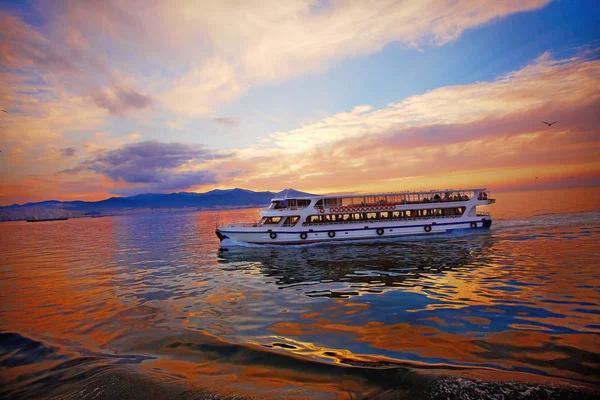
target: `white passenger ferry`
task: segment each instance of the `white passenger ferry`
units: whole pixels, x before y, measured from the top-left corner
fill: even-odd
[[[300,244],[343,240],[383,238],[408,235],[443,233],[458,229],[489,228],[493,222],[489,213],[476,211],[477,206],[488,205],[495,202],[485,189],[468,189],[466,190],[438,190],[419,192],[403,192],[338,196],[334,195],[272,199],[270,206],[260,211],[261,220],[256,223],[239,223],[218,227],[216,233],[222,243],[225,239],[257,244]]]

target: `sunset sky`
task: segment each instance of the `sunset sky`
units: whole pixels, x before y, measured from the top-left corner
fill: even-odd
[[[486,187],[496,190],[600,185],[600,2],[596,0],[553,0],[255,1],[178,1],[127,0],[85,1],[0,1],[0,110],[0,158],[0,205],[45,200],[92,200],[150,192],[204,191],[239,187],[254,190],[279,190],[290,187],[315,193],[473,187]],[[540,121],[559,121],[549,128]]]

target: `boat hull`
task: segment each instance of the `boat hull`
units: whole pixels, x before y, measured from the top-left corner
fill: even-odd
[[[348,224],[320,226],[306,226],[287,228],[280,227],[272,229],[258,228],[250,229],[220,228],[215,231],[223,246],[230,243],[227,239],[234,242],[242,242],[256,244],[298,245],[349,240],[382,239],[401,236],[428,235],[451,232],[460,229],[486,229],[491,227],[492,221],[490,217],[484,218],[463,218],[453,221],[436,219],[432,220],[415,220],[402,223],[397,222]]]

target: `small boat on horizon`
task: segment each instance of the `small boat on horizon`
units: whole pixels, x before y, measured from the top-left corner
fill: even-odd
[[[26,220],[28,222],[43,222],[52,221],[67,220],[70,218],[66,217],[54,218],[38,219],[34,217],[33,217]]]
[[[412,235],[429,235],[435,233],[445,233],[458,229],[491,228],[492,219],[489,213],[477,211],[476,207],[495,203],[495,199],[490,198],[486,189],[446,189],[417,192],[402,192],[350,195],[328,195],[272,199],[269,207],[261,210],[259,214],[261,218],[257,223],[238,223],[217,227],[215,232],[222,244],[225,239],[255,244],[303,244],[358,239],[370,239]]]

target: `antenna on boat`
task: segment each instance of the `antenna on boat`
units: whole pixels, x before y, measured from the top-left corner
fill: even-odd
[[[288,188],[285,193],[284,198],[287,199],[289,192],[290,189]]]

